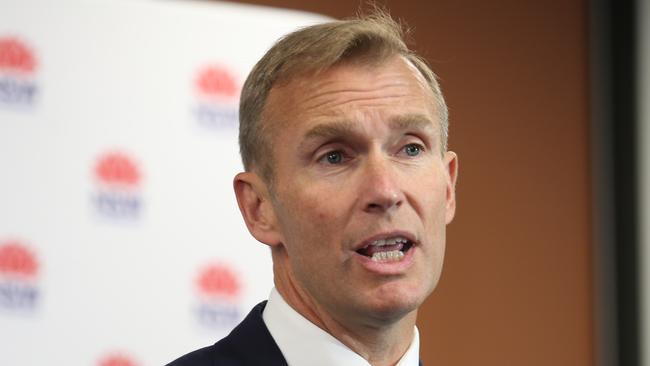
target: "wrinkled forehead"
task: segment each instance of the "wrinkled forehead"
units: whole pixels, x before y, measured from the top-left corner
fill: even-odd
[[[437,108],[434,95],[427,81],[416,67],[404,57],[397,55],[380,63],[364,63],[357,61],[353,61],[337,64],[325,70],[284,79],[276,83],[271,89],[264,107],[262,115],[262,122],[267,133],[275,133],[278,128],[286,127],[286,121],[291,120],[295,123],[300,123],[299,114],[317,109],[323,111],[334,105],[356,102],[365,98],[370,102],[374,96],[393,95],[408,95],[409,99],[420,101],[428,110],[433,120],[437,121]],[[363,103],[353,103],[358,105]]]

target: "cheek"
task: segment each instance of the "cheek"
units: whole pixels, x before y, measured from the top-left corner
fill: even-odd
[[[444,217],[446,202],[446,184],[443,178],[437,175],[432,176],[430,171],[425,174],[420,175],[415,179],[410,179],[412,189],[409,195],[413,201],[413,204],[418,213],[432,219],[440,216]]]
[[[286,198],[284,202],[288,204],[287,208],[291,210],[288,214],[296,216],[296,221],[308,221],[317,225],[328,224],[338,219],[346,210],[346,203],[349,204],[349,197],[346,197],[346,191],[339,189],[344,184],[330,184],[330,182],[317,182],[312,179],[303,179],[305,180],[296,181],[293,187],[288,187],[285,196]]]
[[[281,227],[289,246],[293,243],[298,243],[303,247],[307,247],[316,244],[324,239],[332,233],[331,226],[335,225],[333,213],[336,211],[329,205],[330,201],[324,198],[323,194],[317,194],[304,190],[296,190],[283,195],[282,202],[282,212],[279,216]]]
[[[305,221],[312,222],[319,219],[325,219],[327,215],[327,210],[323,205],[326,201],[322,195],[314,194],[305,190],[294,192],[289,194],[284,202],[289,204],[287,206],[288,210],[287,214],[293,217],[297,222]]]

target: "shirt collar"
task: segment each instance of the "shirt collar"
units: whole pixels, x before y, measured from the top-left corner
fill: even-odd
[[[309,321],[287,304],[274,287],[270,294],[268,302],[263,312],[263,319],[268,329],[281,351],[289,366],[311,365],[316,366],[345,365],[354,366],[370,366],[368,362],[331,335]],[[397,364],[397,366],[419,366],[419,331],[414,326],[414,335],[410,346]]]

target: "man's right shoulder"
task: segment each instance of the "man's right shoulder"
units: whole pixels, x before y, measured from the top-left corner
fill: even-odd
[[[216,345],[214,345],[191,352],[177,359],[166,365],[167,366],[179,366],[202,365],[214,365],[215,361],[212,357],[212,355],[215,351],[211,349]]]
[[[213,345],[199,349],[187,354],[168,364],[167,366],[245,366],[263,365],[286,366],[286,362],[275,342],[269,332],[263,320],[262,315],[266,302],[266,300],[253,308],[247,316],[230,334]]]
[[[226,347],[221,346],[220,344],[223,340],[213,345],[196,350],[183,356],[168,364],[167,366],[214,366],[218,365],[223,366],[243,366],[243,360]]]

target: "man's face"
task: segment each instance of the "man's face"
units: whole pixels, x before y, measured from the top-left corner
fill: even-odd
[[[455,153],[441,153],[439,123],[432,93],[416,69],[399,56],[378,66],[340,65],[316,76],[294,80],[271,91],[265,112],[265,121],[271,121],[274,170],[272,209],[276,221],[277,243],[266,243],[275,246],[274,266],[279,287],[294,288],[307,303],[313,304],[340,321],[348,318],[373,323],[399,318],[416,309],[435,287],[441,272],[445,246],[445,227],[453,218],[455,207],[454,187],[457,167]]]

